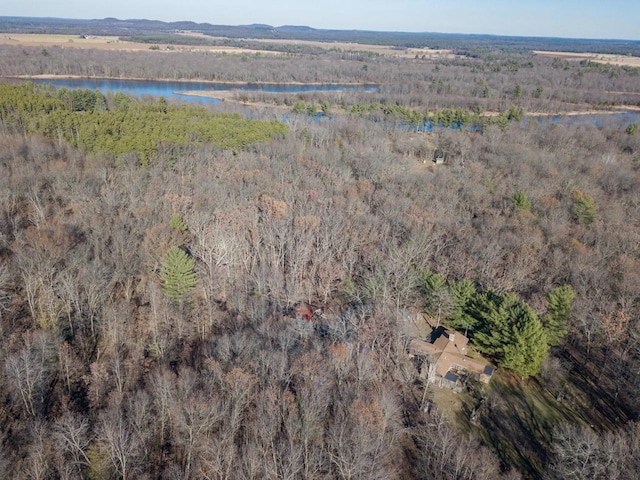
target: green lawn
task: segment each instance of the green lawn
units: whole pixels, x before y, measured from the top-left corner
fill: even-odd
[[[598,394],[597,379],[574,372],[569,373],[562,382],[561,395],[549,385],[544,385],[539,376],[523,381],[499,369],[492,379],[490,385],[479,387],[473,392],[460,394],[463,404],[457,416],[461,425],[474,432],[499,455],[504,463],[516,466],[525,478],[541,479],[550,462],[549,449],[555,427],[563,423],[568,423],[591,426],[597,431],[606,431],[612,429],[623,414],[607,401],[607,397]]]

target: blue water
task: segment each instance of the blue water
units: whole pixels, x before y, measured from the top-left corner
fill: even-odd
[[[146,96],[160,96],[170,99],[178,99],[205,102],[219,102],[219,99],[196,96],[187,96],[179,92],[190,91],[227,91],[231,90],[255,92],[259,91],[273,93],[296,93],[329,91],[333,92],[342,91],[362,91],[367,92],[378,91],[379,86],[371,84],[360,85],[346,84],[277,84],[255,83],[243,84],[175,81],[126,80],[112,79],[33,79],[33,83],[44,84],[50,84],[57,88],[66,88],[71,89],[78,88],[94,90],[98,90],[104,94],[119,92],[135,97]]]
[[[256,83],[243,84],[200,82],[107,79],[33,79],[33,83],[50,84],[56,88],[80,88],[94,90],[98,90],[104,94],[119,92],[136,97],[145,96],[164,97],[168,99],[179,99],[190,102],[217,103],[220,99],[196,96],[187,96],[180,92],[187,91],[225,91],[234,90],[238,91],[280,93],[329,92],[346,91],[375,92],[379,91],[379,85],[371,84],[358,85],[348,84],[278,84]],[[525,115],[521,123],[524,126],[534,122],[576,126],[585,125],[600,127],[605,126],[625,126],[631,124],[640,124],[640,112],[622,110],[618,113],[607,114],[555,115],[529,117]],[[429,132],[436,128],[444,128],[431,122],[425,122],[421,127],[409,126],[404,127],[412,130]],[[483,129],[479,126],[467,126],[466,129],[475,131]],[[446,128],[460,129],[462,125],[453,125]]]
[[[631,124],[640,124],[640,112],[632,110],[620,110],[619,112],[607,114],[606,113],[598,114],[560,115],[527,116],[523,117],[522,126],[532,123],[566,125],[569,126],[594,126],[598,127],[613,126],[625,126]]]
[[[545,125],[553,124],[557,125],[576,126],[615,127],[625,127],[631,124],[640,124],[640,111],[630,110],[620,110],[615,113],[589,113],[574,115],[552,115],[530,116],[525,115],[520,123],[521,127],[538,124]],[[437,129],[463,130],[474,132],[479,132],[483,130],[482,125],[467,125],[465,126],[461,123],[454,123],[448,126],[440,124],[435,124],[431,121],[424,121],[422,125],[416,126],[405,125],[403,129],[419,132],[431,132]]]

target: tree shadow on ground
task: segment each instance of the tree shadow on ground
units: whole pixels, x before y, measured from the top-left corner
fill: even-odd
[[[579,402],[575,400],[578,392],[573,392],[569,400],[559,401],[534,377],[524,382],[504,372],[496,372],[489,386],[477,390],[465,398],[460,414],[461,423],[471,431],[475,431],[485,443],[494,450],[505,467],[512,465],[520,471],[524,478],[535,480],[542,479],[552,459],[550,449],[554,429],[563,422],[592,425],[597,429],[607,429],[612,426],[607,416],[612,412],[605,412],[593,414],[588,402]],[[585,385],[571,385],[571,390],[583,387]]]

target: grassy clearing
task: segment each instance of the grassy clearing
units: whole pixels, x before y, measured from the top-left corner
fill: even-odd
[[[431,397],[433,401],[437,406],[438,413],[451,421],[455,421],[465,402],[468,401],[468,394],[464,393],[457,393],[450,389],[446,388],[432,386]]]
[[[551,459],[549,451],[554,429],[563,422],[592,427],[596,432],[609,431],[627,417],[613,400],[599,394],[598,379],[585,370],[582,374],[574,371],[564,376],[559,385],[555,381],[553,386],[536,377],[524,382],[503,371],[497,371],[489,385],[481,387],[470,393],[460,394],[461,407],[458,413],[459,423],[469,431],[473,431],[498,454],[503,464],[515,466],[527,479],[542,479]]]
[[[542,474],[549,462],[548,447],[551,441],[554,427],[564,422],[581,422],[579,416],[562,402],[558,401],[534,379],[523,383],[504,372],[498,371],[485,392],[478,392],[464,403],[460,416],[467,427],[475,430],[486,444],[492,447],[504,463],[514,465],[522,472],[530,472],[530,478],[542,478]]]

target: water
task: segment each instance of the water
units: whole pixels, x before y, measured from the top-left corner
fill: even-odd
[[[523,127],[530,123],[551,124],[574,126],[593,126],[597,127],[614,126],[626,126],[630,124],[640,124],[640,111],[622,109],[615,113],[589,113],[574,115],[555,115],[525,116],[522,121]]]
[[[379,91],[379,85],[371,84],[358,85],[348,84],[278,84],[256,83],[241,84],[227,83],[137,80],[102,79],[32,79],[34,83],[53,85],[55,89],[62,88],[80,88],[94,90],[98,90],[104,94],[119,92],[136,97],[145,96],[164,97],[168,99],[179,99],[191,102],[216,103],[221,101],[216,98],[184,95],[184,91],[227,91],[234,90],[238,91],[280,93],[329,92],[345,91],[374,92]],[[534,122],[576,126],[586,125],[599,127],[606,126],[626,126],[630,124],[640,124],[640,111],[621,110],[617,113],[609,114],[551,115],[539,116],[524,116],[522,123],[523,127]],[[406,128],[429,132],[436,128],[443,128],[426,121],[420,128],[404,126]],[[481,130],[480,126],[466,126],[467,130]],[[460,129],[461,125],[452,125],[450,129]]]
[[[220,99],[196,96],[188,96],[181,92],[190,91],[228,91],[232,90],[253,92],[286,93],[356,91],[362,91],[367,92],[378,91],[379,86],[371,84],[360,85],[346,84],[278,84],[256,83],[241,84],[225,83],[134,80],[104,79],[33,79],[33,83],[53,85],[55,89],[62,88],[73,89],[77,88],[97,90],[105,94],[119,92],[135,97],[148,96],[164,97],[168,99],[179,99],[200,102],[219,102]]]
[[[532,116],[524,115],[520,125],[524,127],[537,124],[546,125],[552,124],[556,125],[573,126],[594,126],[598,128],[605,127],[626,127],[631,124],[636,124],[640,125],[640,111],[621,109],[614,113],[590,113],[566,115],[540,115]],[[422,125],[418,126],[405,126],[405,129],[420,132],[431,132],[437,129],[463,130],[474,132],[482,131],[483,127],[480,125],[464,125],[458,122],[447,126],[435,124],[431,121],[424,121]]]

